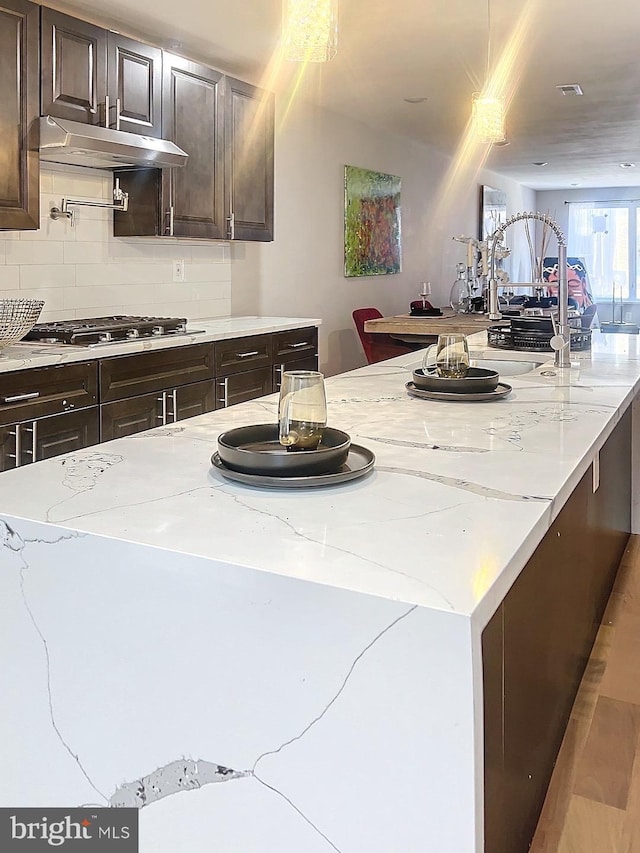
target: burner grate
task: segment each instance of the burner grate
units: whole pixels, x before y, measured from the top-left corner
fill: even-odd
[[[83,346],[123,341],[130,341],[139,338],[159,337],[176,334],[185,334],[187,325],[187,318],[157,317],[144,317],[124,315],[76,320],[55,321],[48,323],[36,324],[25,338],[26,340]]]

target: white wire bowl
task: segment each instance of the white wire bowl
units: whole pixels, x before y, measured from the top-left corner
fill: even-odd
[[[44,301],[31,299],[5,299],[0,301],[0,350],[9,345],[22,339],[33,327],[37,321],[44,305]]]

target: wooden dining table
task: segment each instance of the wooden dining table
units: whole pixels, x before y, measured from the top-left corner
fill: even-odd
[[[443,310],[443,317],[422,317],[403,314],[366,321],[364,327],[366,332],[391,334],[395,338],[410,342],[415,342],[442,334],[453,333],[459,333],[469,335],[479,331],[483,331],[496,323],[483,314],[454,314],[451,309]]]

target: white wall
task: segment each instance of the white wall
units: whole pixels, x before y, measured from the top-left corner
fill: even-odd
[[[103,316],[120,313],[184,316],[190,319],[230,315],[230,260],[228,244],[167,239],[117,239],[112,236],[112,212],[96,208],[76,207],[76,226],[72,228],[66,220],[52,220],[49,216],[50,206],[59,206],[63,196],[111,201],[112,182],[111,173],[86,169],[54,169],[41,171],[41,227],[38,231],[0,232],[0,298],[41,298],[46,301],[41,320]],[[185,260],[185,282],[172,282],[174,258]]]
[[[479,184],[488,183],[508,192],[508,213],[534,208],[534,192],[487,171],[469,176],[453,196],[443,197],[442,187],[452,160],[425,145],[380,132],[342,116],[299,101],[285,119],[278,109],[276,143],[275,242],[268,244],[239,244],[231,247],[232,313],[321,317],[320,344],[321,370],[331,375],[365,363],[350,314],[356,307],[377,306],[384,315],[406,313],[425,279],[432,281],[434,305],[446,305],[455,275],[455,263],[466,258],[464,246],[451,240],[455,234],[478,235]],[[343,274],[344,165],[356,165],[402,177],[402,221],[403,267],[401,274],[346,279]]]

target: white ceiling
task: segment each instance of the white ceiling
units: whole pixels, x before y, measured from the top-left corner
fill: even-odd
[[[509,145],[492,149],[486,166],[535,189],[640,185],[640,8],[637,0],[491,0],[491,56],[496,64],[506,48],[512,57],[508,78],[513,91],[507,120]],[[487,0],[341,0],[338,56],[329,63],[307,67],[296,94],[385,130],[430,143],[451,154],[462,139],[469,115],[471,94],[482,87],[487,63]],[[266,82],[269,87],[290,93],[300,66],[286,62],[274,71],[271,59],[277,48],[281,16],[281,0],[136,0],[135,8],[129,0],[51,0],[50,4],[152,40],[254,82]],[[578,82],[585,92],[582,97],[561,95],[555,86]],[[425,103],[409,105],[405,97],[427,97]],[[621,162],[638,163],[635,169],[621,169]],[[533,166],[534,161],[548,161],[548,166]]]

